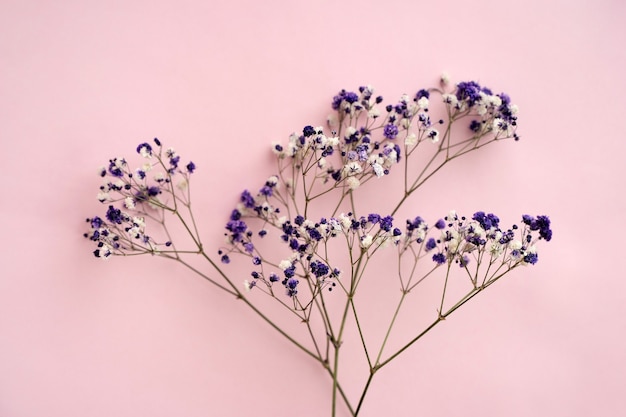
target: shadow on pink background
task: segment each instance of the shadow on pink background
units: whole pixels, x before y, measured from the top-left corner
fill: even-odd
[[[221,245],[223,225],[241,189],[258,186],[273,170],[267,146],[308,124],[321,125],[330,111],[330,99],[339,89],[371,84],[389,101],[435,83],[443,69],[456,81],[473,79],[509,94],[520,107],[520,141],[498,145],[450,166],[424,189],[416,214],[435,219],[455,207],[459,212],[494,211],[509,225],[525,213],[550,215],[554,226],[554,241],[541,247],[538,265],[515,273],[456,314],[376,377],[362,416],[619,416],[626,407],[623,392],[626,381],[624,317],[626,283],[622,269],[621,217],[626,213],[623,127],[626,93],[625,6],[617,1],[498,2],[494,1],[390,2],[318,1],[308,5],[283,1],[110,1],[8,1],[0,4],[0,142],[4,151],[0,171],[4,180],[0,218],[0,416],[328,416],[331,383],[322,370],[285,342],[248,310],[173,263],[148,258],[96,260],[83,236],[84,218],[102,212],[95,198],[100,181],[96,170],[112,157],[132,154],[139,143],[157,136],[199,166],[193,185],[205,240]],[[349,391],[358,393],[364,381],[358,374],[346,376]]]

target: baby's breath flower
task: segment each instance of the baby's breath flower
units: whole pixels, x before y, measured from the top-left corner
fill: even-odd
[[[340,220],[343,229],[346,230],[350,229],[351,223],[352,225],[352,220],[350,216],[343,213],[341,213],[339,217],[339,222]]]
[[[372,166],[376,176],[380,178],[380,177],[384,176],[384,171],[383,167],[379,164],[377,163],[373,163]]]
[[[384,136],[389,139],[395,139],[397,136],[399,131],[397,126],[393,124],[389,123],[384,128]]]
[[[447,72],[443,72],[440,77],[440,84],[445,87],[446,86],[450,84],[450,78],[448,73]]]
[[[368,116],[369,118],[374,119],[378,118],[380,115],[380,110],[376,107],[375,107],[370,110],[369,109]]]
[[[444,94],[442,97],[444,103],[453,108],[456,108],[458,105],[458,100],[456,96],[452,94]]]
[[[431,128],[426,130],[426,136],[430,139],[432,143],[436,143],[439,142],[439,132],[437,129]]]
[[[332,148],[338,146],[340,140],[338,136],[327,137],[327,145]]]
[[[105,259],[109,258],[112,254],[111,248],[105,244],[104,244],[100,246],[93,252],[96,257]]]
[[[146,143],[142,143],[137,147],[137,151],[142,157],[147,158],[151,158],[152,156],[152,148],[150,144]]]
[[[360,182],[359,179],[353,176],[351,176],[346,179],[346,183],[351,190],[355,190],[360,186]]]
[[[177,183],[176,185],[178,189],[182,190],[186,190],[188,186],[188,180],[184,178],[181,178]]]
[[[279,265],[278,268],[284,271],[289,268],[292,267],[292,262],[289,260],[282,260]]]
[[[124,199],[124,207],[130,210],[134,210],[136,208],[136,204],[134,198],[130,196],[129,196]]]
[[[360,244],[363,249],[367,249],[371,246],[373,242],[373,238],[370,234],[361,237],[361,239]]]
[[[276,142],[273,142],[271,148],[274,154],[278,156],[279,158],[283,158],[285,156],[285,152],[283,147],[280,143]]]
[[[363,170],[361,164],[357,162],[351,162],[347,164],[346,164],[343,169],[344,175],[348,176],[348,177],[356,175],[362,173]]]
[[[334,127],[338,126],[339,123],[337,115],[334,113],[332,114],[330,114],[327,118],[327,123],[329,126],[330,127]]]

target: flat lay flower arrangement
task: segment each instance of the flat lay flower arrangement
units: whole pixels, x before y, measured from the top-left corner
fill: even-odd
[[[308,357],[320,364],[330,376],[331,414],[345,413],[356,417],[362,410],[374,376],[405,351],[459,308],[514,269],[538,263],[538,242],[552,240],[549,217],[523,214],[519,223],[505,227],[497,215],[484,211],[464,214],[450,211],[436,218],[423,219],[416,213],[408,218],[397,218],[400,208],[419,209],[414,195],[423,184],[451,161],[497,142],[517,141],[517,108],[505,93],[497,94],[473,81],[451,85],[444,75],[439,86],[404,95],[394,104],[388,104],[367,85],[354,91],[342,90],[331,101],[333,112],[325,127],[306,126],[283,142],[270,145],[277,161],[274,175],[259,180],[254,188],[243,190],[231,213],[224,214],[226,240],[217,252],[205,250],[204,241],[216,242],[221,237],[205,236],[198,230],[196,217],[202,214],[191,202],[191,180],[197,165],[182,158],[158,139],[139,144],[136,166],[124,158],[113,158],[99,173],[104,180],[97,197],[106,207],[105,215],[88,218],[90,230],[84,235],[96,245],[95,256],[106,260],[114,256],[151,255],[174,260],[242,302]],[[373,304],[358,297],[359,289],[371,282],[382,282],[396,293],[382,338],[369,337],[362,312]],[[396,334],[393,330],[406,305],[426,282],[439,287],[429,321],[411,334]],[[352,398],[342,384],[341,359],[346,345],[361,350],[367,372],[359,395]],[[369,200],[358,199],[377,181],[397,181],[402,187],[390,187],[382,198],[393,207],[389,212],[378,212]],[[268,299],[303,330],[295,333],[263,309]],[[385,263],[384,274],[369,268],[379,258]],[[244,277],[234,265],[250,265]],[[463,292],[449,290],[454,285],[462,285]]]

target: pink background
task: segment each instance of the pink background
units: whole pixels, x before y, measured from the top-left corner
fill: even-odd
[[[433,219],[453,208],[466,214],[481,209],[495,212],[509,225],[523,213],[550,215],[554,225],[554,241],[540,247],[540,262],[500,283],[455,315],[375,379],[362,416],[616,416],[626,409],[625,275],[623,271],[624,159],[626,144],[623,124],[626,92],[626,8],[621,0],[579,1],[318,1],[309,3],[282,1],[61,1],[3,0],[0,5],[0,142],[2,146],[0,230],[0,416],[327,416],[331,384],[322,370],[281,339],[247,309],[172,263],[149,258],[98,260],[91,256],[92,247],[82,238],[86,218],[103,210],[94,197],[100,182],[95,171],[111,157],[131,154],[138,143],[157,136],[199,165],[194,184],[205,236],[215,236],[215,247],[221,243],[223,223],[239,192],[272,174],[267,145],[308,124],[322,124],[329,110],[329,99],[340,89],[370,83],[390,101],[434,83],[443,69],[456,81],[474,79],[511,95],[520,108],[521,141],[494,147],[448,168],[430,184],[417,214]],[[348,388],[355,393],[363,381],[355,378]]]

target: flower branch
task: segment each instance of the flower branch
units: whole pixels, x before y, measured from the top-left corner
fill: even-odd
[[[149,254],[177,262],[243,303],[289,342],[324,367],[331,378],[331,416],[335,416],[342,405],[351,416],[359,415],[375,374],[471,299],[514,269],[536,263],[538,242],[552,240],[549,217],[523,215],[521,224],[502,229],[498,216],[480,210],[467,218],[451,211],[431,225],[418,215],[402,224],[394,218],[424,183],[456,159],[506,139],[517,140],[517,108],[505,93],[497,94],[471,80],[452,87],[444,83],[440,88],[420,89],[412,96],[404,95],[394,104],[388,104],[367,85],[355,92],[342,90],[332,99],[328,128],[308,126],[290,136],[287,144],[273,143],[272,148],[277,160],[276,174],[268,177],[256,193],[244,189],[225,226],[226,242],[214,256],[206,253],[191,202],[191,178],[197,168],[192,161],[183,166],[179,155],[171,148],[163,148],[160,139],[138,145],[136,151],[144,161],[133,171],[125,158],[114,158],[99,172],[104,181],[97,198],[108,207],[104,216],[86,219],[91,229],[84,235],[97,245],[94,255],[100,258]],[[375,285],[377,273],[370,273],[373,262],[387,262],[388,248],[397,248],[396,258],[389,264],[395,266],[400,296],[392,307],[390,320],[379,343],[372,343],[365,318],[354,299],[364,285]],[[392,354],[383,359],[384,352],[390,348],[396,326],[411,297],[427,278],[441,285],[440,299],[432,300],[438,314],[431,323],[414,334]],[[339,371],[344,350],[362,349],[368,376],[355,407],[343,389]],[[365,193],[372,183],[390,177],[397,170],[403,181],[402,194],[384,197],[394,207],[389,214],[379,214],[377,207],[363,209],[357,194]],[[303,325],[303,332],[285,330],[283,317],[263,312],[258,300],[267,297]],[[454,301],[450,288],[453,274],[467,275],[469,291]],[[253,265],[247,279],[228,271],[228,265],[236,259]],[[187,258],[198,257],[214,271],[213,276]],[[344,340],[351,324],[358,335],[358,341]],[[432,116],[437,112],[446,115],[441,119]],[[183,232],[183,239],[174,230]]]

